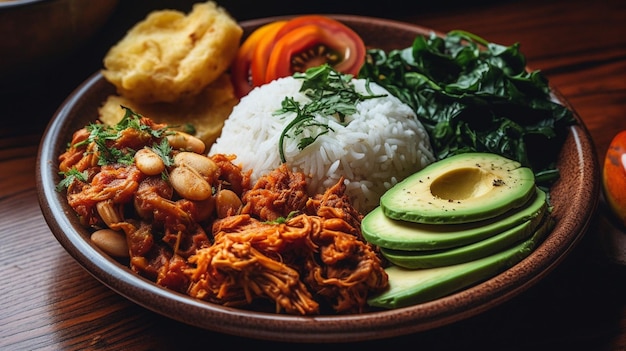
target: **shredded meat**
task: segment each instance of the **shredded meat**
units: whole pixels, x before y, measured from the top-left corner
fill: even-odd
[[[184,293],[187,289],[190,281],[188,275],[184,272],[190,267],[186,256],[181,250],[177,250],[169,243],[157,239],[153,232],[154,229],[152,225],[146,222],[134,223],[127,222],[123,224],[123,229],[126,235],[130,253],[130,268],[135,272],[147,278],[152,280],[159,285],[166,287],[172,290]],[[204,231],[200,230],[194,234],[178,232],[178,238],[190,238],[190,242],[186,243],[188,252],[195,252],[201,247],[207,245],[208,239]],[[175,246],[181,243],[176,243]]]
[[[129,251],[128,265],[134,272],[164,287],[201,299],[228,306],[255,308],[257,301],[279,313],[311,315],[329,312],[340,313],[357,313],[365,311],[367,296],[388,288],[387,276],[376,247],[366,243],[361,234],[361,215],[351,204],[345,193],[343,178],[323,194],[308,196],[305,175],[291,171],[283,165],[251,185],[250,175],[233,163],[235,155],[214,155],[209,158],[218,166],[209,186],[217,192],[206,200],[190,200],[178,195],[164,175],[144,175],[134,164],[120,163],[102,164],[101,152],[119,151],[130,152],[161,143],[163,139],[145,128],[161,129],[165,127],[142,117],[138,122],[142,128],[128,128],[120,131],[116,138],[106,139],[106,146],[90,141],[90,133],[87,128],[76,131],[66,152],[59,156],[59,168],[63,173],[73,169],[87,174],[87,179],[73,178],[67,188],[67,201],[79,216],[84,225],[97,229],[107,227],[125,233]],[[241,203],[223,219],[217,214],[219,189],[230,189]]]
[[[192,281],[188,294],[195,297],[231,306],[250,305],[256,298],[263,297],[276,301],[276,312],[283,310],[289,313],[304,314],[318,313],[318,305],[300,279],[298,270],[289,265],[289,255],[301,250],[301,246],[314,245],[309,241],[307,228],[292,227],[285,224],[271,224],[253,219],[248,215],[229,216],[219,222],[219,230],[215,235],[215,241],[212,246],[198,250],[196,254],[190,258],[190,262],[196,264],[196,268],[188,270]]]
[[[364,241],[364,239],[361,235],[361,222],[363,215],[353,207],[347,196],[345,196],[345,185],[342,177],[335,185],[326,190],[325,194],[317,194],[313,197],[308,199],[306,205],[306,213],[313,214],[326,218],[340,218],[347,222],[353,228],[355,236]]]
[[[217,154],[210,157],[219,167],[217,179],[220,181],[220,188],[233,190],[237,194],[241,194],[250,187],[250,177],[251,171],[244,173],[242,172],[241,168],[233,164],[232,161],[235,160],[235,156],[229,155]]]
[[[68,188],[67,195],[68,203],[76,212],[84,225],[93,226],[101,225],[102,220],[97,213],[95,207],[98,202],[107,200],[111,200],[113,204],[123,204],[129,202],[133,197],[138,187],[143,175],[136,167],[132,166],[125,167],[118,164],[114,165],[106,165],[98,168],[98,172],[94,175],[88,183],[78,181],[74,181]]]
[[[342,193],[343,181],[319,198],[296,202],[301,210],[307,209],[317,212],[312,214],[301,214],[280,223],[256,219],[249,214],[227,217],[213,223],[214,242],[212,246],[200,249],[189,261],[197,266],[188,271],[192,281],[188,294],[195,297],[227,305],[249,305],[257,299],[268,299],[274,302],[276,311],[284,311],[293,314],[319,314],[321,301],[337,313],[357,313],[363,311],[369,294],[381,291],[387,287],[388,281],[379,256],[373,248],[360,238],[360,216],[345,200]],[[292,183],[285,179],[295,174],[282,167],[258,183],[273,189],[272,180],[277,180],[279,192],[271,199],[282,199],[281,195],[290,194],[282,185]],[[248,208],[258,208],[263,215],[265,206]],[[276,219],[276,212],[272,211],[270,217]],[[343,205],[329,208],[328,204]],[[261,195],[255,195],[254,199],[261,199]],[[284,207],[283,212],[294,208]],[[272,191],[264,189],[263,193]]]
[[[89,168],[97,165],[97,154],[91,150],[87,149],[95,146],[91,144],[82,144],[90,135],[90,133],[85,127],[74,132],[73,137],[70,143],[70,147],[59,158],[59,170],[62,172],[67,172],[73,167],[82,172],[83,171]]]
[[[304,175],[300,173],[292,173],[284,164],[266,176],[259,179],[252,189],[244,193],[242,200],[245,204],[241,213],[247,213],[257,217],[262,220],[267,220],[272,221],[282,217],[287,217],[292,211],[303,211],[309,198],[306,189],[306,181]]]

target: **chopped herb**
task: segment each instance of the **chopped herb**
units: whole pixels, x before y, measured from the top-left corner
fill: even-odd
[[[98,165],[102,166],[107,164],[118,163],[128,165],[132,164],[134,161],[134,155],[136,151],[132,149],[128,148],[122,150],[112,147],[107,147],[104,139],[97,138],[94,141],[98,147],[99,153]]]
[[[118,132],[126,129],[131,128],[150,134],[153,138],[159,138],[163,137],[168,130],[167,128],[159,129],[154,129],[147,125],[141,123],[142,116],[131,109],[124,106],[120,106],[125,110],[125,114],[121,121],[116,124],[113,128]]]
[[[182,124],[171,124],[170,123],[169,128],[173,130],[176,130],[192,135],[196,134],[197,130],[195,126],[191,123],[184,123]]]
[[[99,154],[98,165],[103,165],[115,163],[119,163],[128,165],[134,162],[133,158],[136,151],[130,148],[119,149],[108,145],[108,141],[116,140],[120,138],[124,130],[129,129],[134,129],[143,133],[147,133],[150,137],[158,139],[163,137],[168,130],[167,128],[158,129],[154,129],[149,125],[141,123],[142,116],[136,113],[129,108],[121,106],[125,111],[125,115],[116,125],[112,126],[99,123],[92,123],[85,127],[90,133],[89,137],[73,146],[77,147],[82,145],[94,143],[97,147]]]
[[[295,113],[295,117],[284,129],[279,138],[279,153],[281,162],[286,163],[284,152],[284,137],[301,137],[297,144],[300,151],[312,144],[320,136],[334,130],[325,121],[321,121],[315,117],[328,118],[335,118],[339,124],[346,125],[345,117],[357,113],[356,104],[367,99],[382,97],[386,95],[375,95],[368,89],[369,95],[359,94],[351,83],[352,76],[340,73],[327,64],[311,68],[303,73],[295,73],[293,78],[304,79],[300,91],[312,100],[302,106],[292,97],[285,97],[281,104],[281,108],[273,114],[281,115],[291,112]],[[311,136],[303,136],[305,130],[312,131]]]
[[[182,131],[188,134],[194,135],[196,133],[196,129],[194,125],[190,123],[185,123],[181,128]]]
[[[275,219],[270,221],[266,221],[265,223],[272,224],[282,224],[293,218],[297,215],[298,215],[299,211],[292,211],[288,214],[287,218],[283,217],[279,217]]]
[[[155,144],[150,148],[154,153],[158,155],[163,162],[166,167],[164,171],[161,174],[161,178],[166,181],[169,179],[168,168],[174,165],[174,160],[172,156],[171,157],[172,148],[167,138],[163,138],[159,144]]]
[[[72,183],[76,180],[83,182],[87,181],[88,174],[86,170],[82,172],[78,171],[76,168],[72,168],[66,172],[59,172],[64,178],[59,182],[55,188],[59,192],[67,188]]]
[[[159,144],[155,143],[151,149],[154,152],[161,158],[165,166],[168,167],[173,166],[174,161],[171,155],[172,151],[172,147],[169,143],[167,138],[163,138]]]

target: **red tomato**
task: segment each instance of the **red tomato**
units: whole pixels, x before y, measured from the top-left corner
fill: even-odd
[[[603,185],[605,198],[614,215],[621,220],[624,225],[626,225],[626,131],[620,131],[613,139],[607,151],[604,162],[603,171]]]
[[[275,37],[279,30],[284,27],[287,21],[279,21],[268,24],[266,30],[263,34],[263,38],[258,41],[253,53],[250,75],[251,75],[252,86],[259,86],[265,83],[265,75],[267,68],[269,58],[274,45]]]
[[[239,49],[231,67],[231,78],[235,91],[235,95],[239,98],[246,95],[255,85],[252,81],[252,74],[253,66],[257,66],[260,64],[254,61],[255,54],[261,55],[255,52],[262,50],[257,50],[258,47],[261,48],[271,47],[271,43],[276,32],[287,21],[275,21],[267,24],[256,29],[243,43]],[[266,69],[263,66],[263,76]],[[266,55],[269,57],[269,53]]]
[[[359,35],[351,29],[340,22],[325,16],[317,15],[308,15],[295,18],[280,28],[274,39],[274,45],[268,63],[265,79],[265,84],[277,78],[291,75],[296,72],[303,72],[308,68],[318,66],[324,63],[328,63],[340,72],[356,76],[364,61],[366,53],[365,45]]]
[[[338,71],[347,74],[357,75],[365,60],[366,50],[365,44],[359,35],[351,29],[340,22],[328,17],[320,15],[304,15],[285,21],[273,22],[261,27],[251,34],[241,47],[231,69],[236,93],[238,97],[244,96],[254,87],[270,82],[275,79],[291,75],[296,72],[304,72],[306,69],[328,63]]]

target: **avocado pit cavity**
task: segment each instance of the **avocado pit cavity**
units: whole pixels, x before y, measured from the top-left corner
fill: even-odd
[[[385,215],[392,219],[424,224],[459,223],[475,222],[493,218],[508,211],[526,204],[534,194],[535,180],[533,171],[527,167],[522,167],[520,163],[496,154],[486,153],[465,153],[455,155],[431,164],[420,171],[406,178],[387,191],[380,199],[380,206]]]
[[[495,176],[494,174],[486,171],[481,168],[474,167],[472,168],[464,168],[454,169],[441,175],[441,176],[433,180],[430,189],[432,195],[449,201],[456,201],[474,198],[482,196],[490,192],[495,185],[502,185],[503,181]]]

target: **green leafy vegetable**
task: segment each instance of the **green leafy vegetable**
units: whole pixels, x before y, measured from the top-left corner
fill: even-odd
[[[264,223],[273,224],[283,224],[297,216],[299,213],[299,211],[291,211],[288,215],[287,217],[279,217],[273,220],[269,220]]]
[[[495,153],[518,161],[525,166],[531,167],[544,183],[553,182],[558,176],[555,166],[559,151],[567,132],[567,126],[575,123],[572,112],[552,99],[547,79],[538,71],[527,71],[525,58],[517,44],[506,46],[490,43],[474,34],[463,31],[453,31],[442,37],[434,35],[416,37],[411,47],[387,52],[379,49],[368,50],[368,59],[359,73],[359,78],[365,78],[378,83],[413,108],[429,134],[431,143],[439,160],[456,154],[475,151]]]
[[[86,170],[82,172],[78,171],[76,168],[72,168],[66,172],[60,172],[58,173],[64,177],[56,186],[56,191],[61,191],[68,187],[72,183],[76,180],[83,182],[87,182],[88,173]]]
[[[125,111],[125,115],[113,128],[115,131],[120,132],[126,129],[132,128],[142,132],[148,133],[151,137],[155,138],[159,138],[164,137],[165,133],[169,132],[168,128],[154,129],[150,126],[140,122],[143,116],[135,112],[131,109],[125,106],[121,106]]]
[[[182,125],[182,129],[180,129],[184,132],[192,135],[196,133],[197,132],[196,127],[192,124],[190,123],[186,123]]]
[[[155,143],[151,149],[154,152],[160,157],[166,167],[174,166],[174,160],[171,155],[172,151],[172,147],[169,143],[167,138],[163,138],[159,144]]]
[[[172,148],[167,138],[162,138],[160,143],[156,143],[150,148],[154,153],[158,155],[163,162],[165,166],[165,170],[161,174],[161,178],[166,181],[168,181],[169,177],[168,167],[174,166],[174,159],[172,156]]]
[[[130,128],[146,134],[153,138],[162,138],[167,131],[167,128],[155,129],[148,125],[141,123],[142,116],[136,113],[129,108],[122,106],[125,111],[125,115],[116,125],[112,126],[96,123],[89,124],[86,128],[90,133],[89,137],[83,141],[74,145],[77,147],[84,144],[96,143],[95,144],[99,153],[98,165],[103,165],[115,163],[127,164],[132,164],[134,161],[133,157],[136,151],[129,148],[118,149],[118,148],[109,146],[109,142],[117,140],[121,137],[123,131]]]
[[[345,117],[357,112],[356,106],[358,102],[368,99],[380,97],[385,95],[375,95],[369,90],[369,95],[361,94],[356,91],[351,83],[352,75],[342,74],[327,64],[311,68],[305,72],[294,74],[294,78],[303,79],[300,91],[312,100],[302,106],[291,97],[287,97],[282,101],[280,109],[273,114],[281,115],[291,112],[295,113],[295,117],[284,129],[279,138],[279,152],[282,163],[286,162],[284,151],[284,137],[290,137],[289,133],[293,132],[293,137],[300,137],[297,147],[301,150],[313,143],[320,136],[332,130],[328,123],[316,118],[318,116],[322,118],[335,118],[339,124],[346,125]],[[304,130],[313,130],[311,136],[303,136]]]

